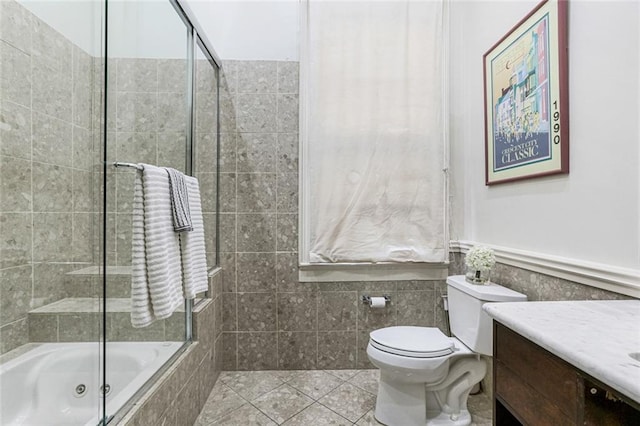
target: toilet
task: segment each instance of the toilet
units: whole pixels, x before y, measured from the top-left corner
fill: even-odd
[[[467,282],[463,275],[447,277],[449,313],[452,337],[447,336],[435,327],[397,326],[379,329],[371,332],[367,350],[367,354],[371,362],[381,370],[375,413],[375,418],[381,423],[391,426],[424,426],[449,425],[462,426],[471,424],[471,417],[467,408],[467,399],[472,388],[484,378],[487,368],[485,360],[480,355],[493,355],[493,333],[492,320],[482,309],[483,304],[489,302],[503,302],[526,301],[525,295],[495,284],[479,285]]]

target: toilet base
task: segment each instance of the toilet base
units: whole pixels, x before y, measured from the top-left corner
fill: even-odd
[[[468,410],[461,410],[459,414],[452,418],[452,416],[445,413],[441,413],[435,417],[426,419],[426,426],[465,426],[470,425],[472,420],[470,414]]]
[[[424,383],[400,383],[396,381],[391,381],[385,380],[384,373],[381,371],[375,410],[375,418],[381,423],[391,426],[397,425],[408,426],[425,426],[426,422],[426,389]]]
[[[472,388],[477,383],[486,375],[486,362],[478,357],[464,357],[453,362],[446,378],[440,383],[433,385],[403,381],[397,376],[381,370],[375,413],[375,418],[380,422],[389,426],[467,426],[471,424],[471,416],[467,408],[467,399]]]
[[[425,383],[400,383],[396,382],[388,383],[381,379],[379,385],[375,410],[375,417],[378,422],[390,426],[469,426],[472,420],[468,410],[462,409],[456,416],[442,412],[430,414],[425,403],[427,399]]]

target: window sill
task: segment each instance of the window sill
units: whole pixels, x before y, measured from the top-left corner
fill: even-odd
[[[299,282],[326,282],[349,281],[401,281],[424,280],[444,280],[448,275],[448,263],[407,263],[402,264],[396,263],[344,264],[299,264]]]

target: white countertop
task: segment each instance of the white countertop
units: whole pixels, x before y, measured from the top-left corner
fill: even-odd
[[[635,401],[640,403],[640,361],[630,358],[629,353],[640,353],[640,300],[626,300],[624,301],[573,301],[485,303],[482,308],[494,319],[593,377]]]

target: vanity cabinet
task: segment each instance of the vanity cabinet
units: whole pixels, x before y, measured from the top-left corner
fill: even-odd
[[[498,322],[494,320],[494,401],[494,425],[640,425],[640,404],[631,401],[593,379],[583,372]]]

